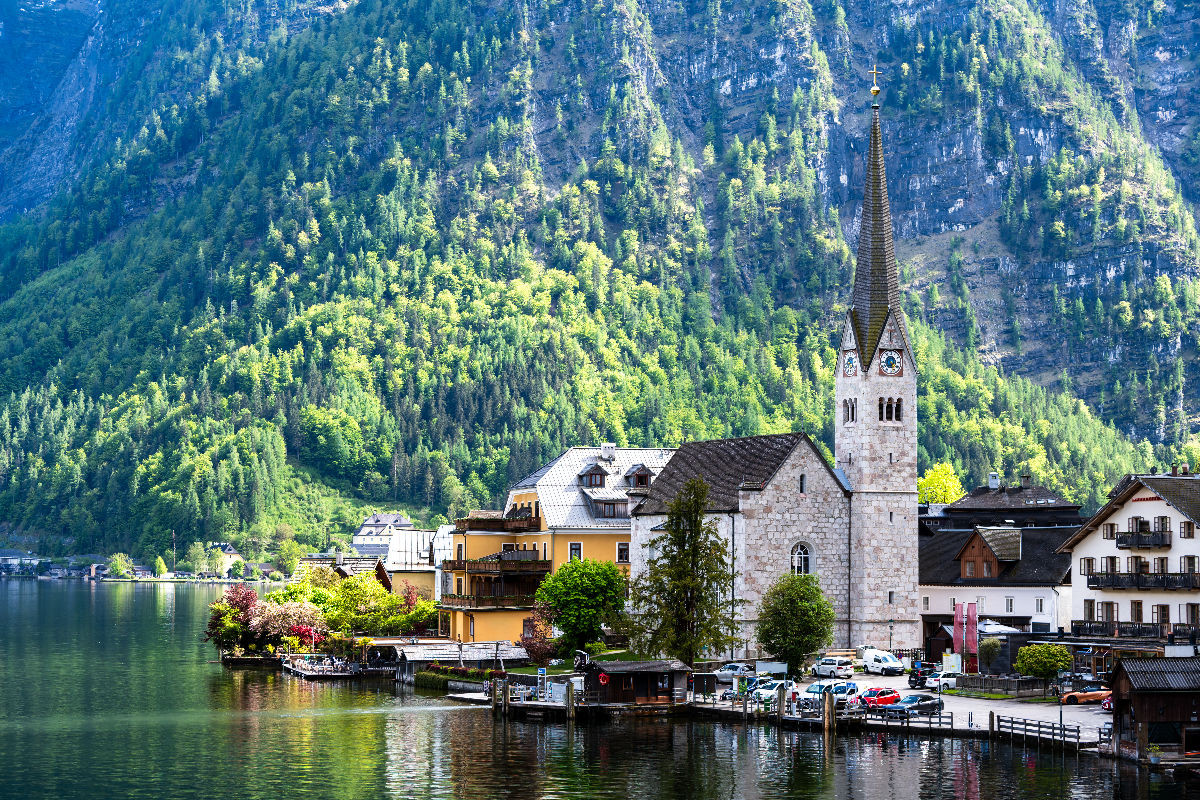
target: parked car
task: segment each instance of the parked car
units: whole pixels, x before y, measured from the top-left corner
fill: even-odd
[[[910,688],[925,688],[928,677],[938,672],[935,666],[916,663],[913,668],[908,677],[908,684]]]
[[[871,708],[880,707],[893,704],[899,701],[901,696],[897,690],[884,687],[874,687],[869,689],[861,695],[861,701],[866,707]]]
[[[943,708],[943,703],[941,699],[935,696],[927,694],[910,694],[896,702],[881,709],[882,714],[889,717],[903,718],[924,715],[930,715],[941,712]]]
[[[863,661],[864,672],[885,675],[898,675],[903,674],[904,668],[902,662],[893,653],[871,648],[864,650]]]
[[[779,686],[787,686],[788,682],[780,679],[766,679],[757,681],[755,688],[751,693],[751,700],[755,702],[765,702],[777,700],[778,695]]]
[[[925,688],[933,691],[937,691],[943,689],[952,689],[956,688],[956,682],[959,677],[962,677],[962,673],[946,671],[947,672],[938,672],[930,675],[926,681]]]
[[[835,698],[835,711],[845,710],[845,709],[857,707],[860,701],[858,684],[851,682],[847,682],[834,686],[831,691]]]
[[[1112,693],[1110,689],[1100,684],[1092,684],[1062,695],[1061,700],[1064,704],[1095,703],[1102,703],[1110,697]]]
[[[736,683],[739,678],[744,677],[752,676],[754,671],[749,665],[742,663],[727,663],[715,671],[716,679],[717,683]]]
[[[752,676],[745,679],[745,688],[743,692],[739,683],[735,682],[730,688],[724,690],[721,695],[721,700],[732,700],[742,696],[743,693],[749,695],[764,682],[771,680],[770,678],[761,678]]]
[[[812,709],[821,709],[824,694],[831,691],[836,687],[843,684],[843,681],[831,680],[822,680],[815,682],[808,686],[804,693],[800,697],[799,703],[801,707]]]
[[[825,657],[818,660],[811,671],[814,676],[821,678],[849,678],[853,676],[853,663],[849,658],[835,657]]]

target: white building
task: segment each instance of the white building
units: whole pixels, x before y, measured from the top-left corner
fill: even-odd
[[[1070,555],[1055,552],[1078,528],[1061,526],[1045,528],[979,527],[972,530],[944,530],[920,536],[920,583],[921,611],[926,637],[933,636],[941,626],[952,623],[954,603],[975,603],[980,619],[992,620],[1020,631],[1047,632],[1069,627],[1071,616]]]
[[[1072,555],[1072,620],[1105,623],[1119,635],[1164,635],[1172,631],[1185,634],[1200,628],[1200,542],[1196,537],[1196,526],[1200,518],[1200,476],[1189,474],[1185,464],[1181,474],[1126,475],[1109,493],[1110,501],[1060,548]]]

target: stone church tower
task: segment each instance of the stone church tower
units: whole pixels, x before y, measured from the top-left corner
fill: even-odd
[[[873,108],[855,281],[851,305],[844,324],[835,389],[835,462],[847,477],[851,490],[848,581],[850,588],[850,645],[904,648],[921,646],[918,600],[916,370],[900,300],[879,119],[878,87],[872,87]]]

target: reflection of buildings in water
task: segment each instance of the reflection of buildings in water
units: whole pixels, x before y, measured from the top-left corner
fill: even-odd
[[[172,582],[154,583],[155,595],[155,606],[158,618],[166,629],[173,632],[175,628],[176,610],[176,584]]]

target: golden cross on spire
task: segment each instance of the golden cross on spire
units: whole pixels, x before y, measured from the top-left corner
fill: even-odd
[[[873,76],[873,84],[870,90],[873,96],[877,96],[881,90],[877,83],[878,76],[884,74],[877,69],[877,64],[875,64],[872,69],[867,72]]]

